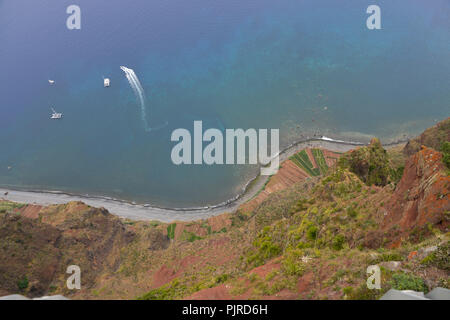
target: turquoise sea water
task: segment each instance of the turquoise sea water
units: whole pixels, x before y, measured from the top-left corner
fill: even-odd
[[[170,134],[176,128],[192,128],[194,120],[203,120],[204,127],[225,128],[280,128],[281,145],[314,133],[342,139],[364,141],[375,135],[386,142],[417,133],[450,115],[450,2],[446,0],[421,1],[417,0],[375,1],[381,8],[382,30],[366,29],[366,9],[373,1],[349,0],[240,0],[215,1],[205,0],[160,0],[144,1],[78,0],[82,15],[81,30],[68,30],[66,8],[74,1],[34,0],[0,0],[0,184],[31,189],[49,189],[109,196],[139,202],[171,207],[203,206],[220,203],[234,196],[257,170],[254,166],[176,166],[172,164]],[[123,72],[118,68],[123,65],[134,70],[145,92],[146,120],[152,128],[168,122],[161,130],[146,132],[139,104]],[[61,121],[49,120],[51,106],[65,115]],[[102,76],[111,78],[111,88],[104,89]],[[57,82],[51,87],[47,79],[53,79]]]

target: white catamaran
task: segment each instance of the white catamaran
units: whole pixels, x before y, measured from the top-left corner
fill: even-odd
[[[51,119],[61,119],[62,117],[62,113],[58,113],[52,108],[51,108],[53,112],[51,116]]]

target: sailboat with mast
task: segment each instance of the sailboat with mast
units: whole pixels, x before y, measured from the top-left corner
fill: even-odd
[[[62,113],[60,113],[56,112],[53,108],[51,108],[53,113],[52,114],[50,118],[53,119],[61,119],[62,117]]]

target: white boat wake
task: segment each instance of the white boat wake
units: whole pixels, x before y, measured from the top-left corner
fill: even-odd
[[[140,82],[133,69],[128,68],[124,66],[120,66],[120,68],[125,74],[130,85],[139,101],[140,106],[141,110],[141,118],[144,124],[145,131],[149,131],[153,130],[149,126],[147,119],[145,101],[144,91],[142,86]]]

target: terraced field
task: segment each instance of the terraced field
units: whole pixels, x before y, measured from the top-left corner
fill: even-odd
[[[316,176],[320,174],[319,168],[315,168],[310,160],[308,155],[305,150],[303,150],[298,153],[290,157],[291,162],[292,161],[298,166],[312,176]]]
[[[304,149],[290,157],[289,159],[308,174],[311,176],[317,176],[323,174],[327,172],[329,167],[327,163],[325,155],[321,149],[310,149],[313,159],[310,159],[310,155],[308,153],[306,149]]]
[[[333,166],[341,155],[340,153],[331,151],[324,149],[312,149],[306,148],[298,152],[282,163],[279,170],[275,175],[270,177],[270,179],[259,193],[254,198],[239,207],[242,212],[249,212],[253,210],[266,199],[268,195],[274,192],[286,189],[298,182],[312,176],[317,176],[326,173],[329,167]]]

